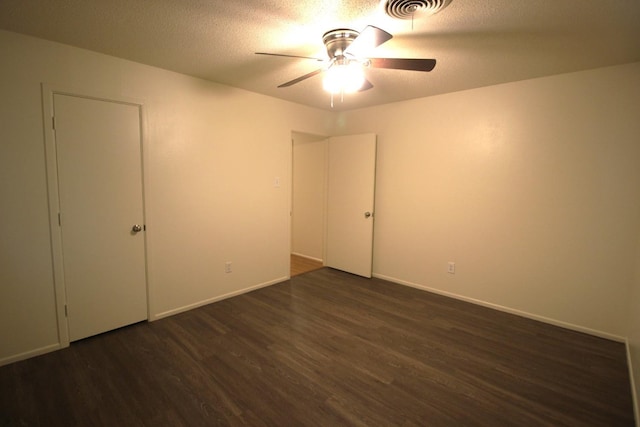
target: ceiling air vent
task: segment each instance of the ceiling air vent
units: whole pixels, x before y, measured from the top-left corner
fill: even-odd
[[[448,5],[452,0],[387,0],[385,4],[385,10],[386,14],[393,18],[400,19],[412,19],[421,15],[432,15],[438,13]]]

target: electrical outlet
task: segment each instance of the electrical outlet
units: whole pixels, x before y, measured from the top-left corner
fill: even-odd
[[[447,272],[450,274],[455,274],[455,262],[448,262]]]
[[[225,261],[225,273],[231,273],[232,271],[232,263],[231,261],[227,261],[226,263]]]

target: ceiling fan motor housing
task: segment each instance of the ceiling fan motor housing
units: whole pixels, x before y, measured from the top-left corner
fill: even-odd
[[[331,59],[343,57],[344,56],[344,52],[347,48],[358,36],[359,32],[349,29],[336,29],[326,32],[323,36],[323,42],[325,45],[328,54]]]

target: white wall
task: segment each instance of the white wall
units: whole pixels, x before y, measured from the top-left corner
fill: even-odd
[[[282,280],[288,276],[291,190],[291,131],[295,129],[317,134],[330,134],[323,124],[331,122],[331,113],[321,111],[119,59],[0,30],[0,122],[0,364],[52,349],[58,345],[49,229],[44,148],[41,82],[101,95],[135,98],[144,101],[146,113],[145,168],[148,259],[151,317],[155,318],[250,288]],[[224,261],[233,261],[233,273],[224,274]],[[274,187],[274,177],[281,177],[281,188]]]
[[[326,183],[326,168],[327,138],[297,133],[293,133],[293,176],[292,231],[292,253],[318,260],[323,260],[325,215]]]
[[[640,62],[635,64],[512,83],[370,108],[341,114],[339,133],[375,132],[378,136],[378,156],[374,258],[374,274],[392,280],[497,306],[618,339],[627,336],[628,293],[634,279],[640,215],[640,119]],[[456,275],[447,274],[447,261],[456,261]]]

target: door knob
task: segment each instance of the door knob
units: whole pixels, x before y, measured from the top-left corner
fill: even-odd
[[[367,211],[367,212],[364,213],[365,218],[368,218],[372,216],[372,213]]]
[[[136,233],[142,231],[142,226],[137,224],[134,224],[132,228],[132,232]]]

